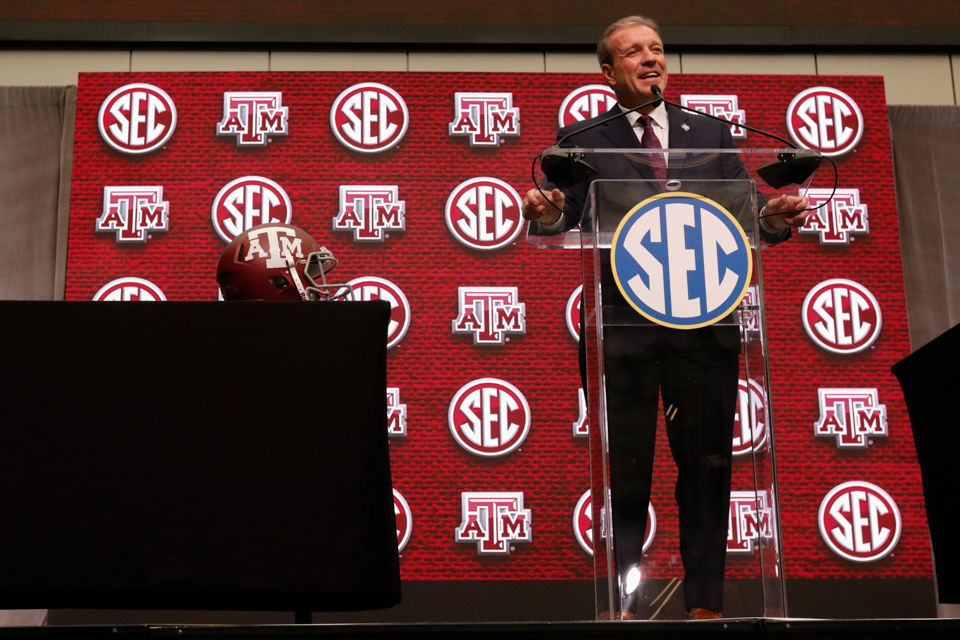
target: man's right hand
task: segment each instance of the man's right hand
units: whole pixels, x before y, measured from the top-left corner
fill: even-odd
[[[545,196],[540,190],[532,189],[526,193],[522,205],[522,214],[524,218],[547,226],[555,224],[561,218],[565,199],[564,193],[559,189],[554,189]]]

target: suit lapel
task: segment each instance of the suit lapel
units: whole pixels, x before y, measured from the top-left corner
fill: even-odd
[[[638,148],[640,145],[634,129],[626,117],[620,117],[611,120],[598,128],[599,134],[607,140],[610,148]],[[636,176],[645,179],[655,179],[655,175],[651,167],[642,163],[631,160],[621,162],[621,166],[629,166],[635,172]],[[620,107],[615,105],[607,114],[612,115],[620,111]],[[622,176],[626,178],[633,176]]]

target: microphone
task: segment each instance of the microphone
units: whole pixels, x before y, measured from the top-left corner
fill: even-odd
[[[735,125],[776,140],[783,143],[790,148],[779,152],[776,160],[757,169],[758,175],[770,186],[775,189],[779,189],[789,184],[801,184],[807,180],[819,166],[822,160],[822,155],[814,150],[798,148],[795,144],[777,135],[742,123],[738,123],[670,101],[663,97],[662,91],[658,85],[652,85],[651,90],[657,99],[675,108],[697,114],[723,123]]]

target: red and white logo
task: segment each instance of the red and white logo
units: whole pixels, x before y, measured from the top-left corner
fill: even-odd
[[[412,532],[412,526],[413,522],[412,513],[408,504],[402,494],[393,488],[393,497],[397,536],[398,552],[402,552],[409,540]]]
[[[518,302],[518,287],[468,287],[460,286],[458,290],[458,315],[452,322],[452,331],[456,334],[473,334],[473,345],[496,345],[503,346],[509,339],[506,334],[524,335],[525,331],[525,303]]]
[[[336,98],[331,109],[330,120],[333,132],[338,141],[351,150],[363,153],[378,153],[383,152],[397,145],[406,133],[410,120],[407,106],[400,94],[391,88],[379,83],[367,82],[354,85],[346,89]]]
[[[467,452],[482,457],[496,457],[508,454],[520,447],[530,432],[531,414],[526,398],[515,386],[503,380],[494,378],[479,378],[465,384],[456,393],[449,404],[448,413],[448,426],[455,441]]]
[[[578,419],[572,423],[573,433],[573,437],[580,438],[589,436],[589,426],[587,418],[587,406],[584,391],[582,387],[578,387],[577,393],[578,399]]]
[[[820,86],[806,89],[793,98],[788,107],[786,117],[787,128],[793,140],[800,146],[820,151],[824,156],[835,156],[847,153],[856,147],[864,133],[864,121],[863,116],[856,102],[846,93],[834,88]]]
[[[290,224],[292,217],[292,206],[288,195],[280,185],[267,178],[252,175],[235,179],[220,189],[212,205],[211,216],[214,229],[222,240],[228,243],[245,231],[260,224],[273,223]]]
[[[858,188],[837,189],[835,193],[830,189],[808,189],[806,194],[809,200],[810,211],[804,223],[798,230],[800,234],[819,234],[819,245],[848,245],[852,240],[851,235],[856,234],[861,235],[869,233],[867,205],[860,203],[860,193]],[[820,208],[815,208],[828,201],[828,204]]]
[[[223,92],[223,118],[217,125],[217,136],[235,136],[237,147],[265,147],[273,136],[286,136],[288,132],[288,107],[282,105],[282,92]]]
[[[802,307],[802,321],[807,334],[813,342],[823,349],[836,354],[848,355],[863,351],[873,345],[880,333],[882,318],[879,304],[871,292],[862,285],[852,280],[838,278],[826,280],[813,287],[805,297]]]
[[[871,562],[879,560],[891,553],[898,543],[901,532],[901,517],[898,507],[888,493],[876,485],[863,481],[851,481],[840,484],[829,491],[821,502],[818,517],[820,533],[827,546],[840,557],[856,562]]]
[[[132,243],[144,243],[150,238],[149,231],[169,231],[169,202],[163,200],[163,186],[106,186],[104,190],[103,206],[101,215],[97,220],[95,228],[96,232],[114,232],[117,244]]]
[[[467,247],[480,250],[495,250],[508,245],[516,239],[522,229],[521,200],[515,189],[501,180],[490,177],[480,177],[467,180],[459,184],[451,193],[447,200],[445,208],[445,218],[448,229],[456,240]]]
[[[352,289],[352,300],[359,301],[385,300],[391,305],[391,314],[388,326],[387,347],[392,348],[398,344],[405,336],[409,327],[411,316],[411,309],[408,301],[404,293],[397,285],[390,281],[382,278],[371,276],[366,276],[353,279],[346,284]]]
[[[165,301],[166,297],[159,287],[148,280],[136,277],[122,277],[109,282],[99,289],[92,299],[94,301]]]
[[[565,320],[569,332],[575,341],[579,342],[581,333],[580,318],[580,308],[582,295],[583,285],[578,285],[568,298],[565,308]]]
[[[470,147],[487,147],[500,145],[502,136],[520,136],[519,109],[512,106],[512,92],[456,92],[454,98],[454,120],[448,124],[449,136],[469,136]]]
[[[615,93],[608,85],[592,84],[582,86],[572,91],[564,98],[558,113],[559,126],[564,127],[605,113],[616,105],[617,101]]]
[[[746,129],[737,125],[746,123],[745,111],[738,107],[738,96],[734,94],[682,94],[681,99],[681,104],[686,107],[736,123],[730,126],[731,136],[735,139],[744,139],[748,136]]]
[[[387,419],[388,435],[392,437],[405,437],[407,434],[407,405],[400,402],[400,389],[397,387],[387,387]]]
[[[387,230],[405,231],[405,202],[398,197],[398,185],[340,185],[339,190],[339,211],[333,222],[333,231],[353,231],[354,242],[383,242],[387,235]]]
[[[741,332],[757,334],[760,329],[760,316],[761,302],[760,295],[757,285],[749,285],[740,304],[740,310]]]
[[[593,513],[591,490],[587,490],[579,499],[575,508],[573,518],[573,530],[578,543],[589,556],[594,556],[594,541]],[[652,503],[648,503],[648,508],[642,552],[646,553],[652,544],[656,534],[657,519]],[[601,536],[605,536],[603,524],[604,520],[603,515],[604,510],[602,506],[600,510],[601,526]]]
[[[142,154],[151,152],[163,146],[173,134],[177,120],[176,106],[170,96],[163,90],[151,84],[133,83],[122,86],[111,93],[101,105],[98,116],[98,125],[101,136],[108,145],[118,151],[128,154]]]
[[[532,538],[531,523],[532,519],[531,510],[523,507],[523,492],[461,492],[461,523],[455,530],[455,541],[459,543],[476,543],[478,555],[509,555],[513,548],[510,543],[519,542],[530,542]]]
[[[878,402],[878,390],[874,388],[819,388],[818,393],[820,413],[819,420],[814,423],[814,434],[819,437],[835,437],[837,449],[865,449],[872,443],[870,436],[886,437],[888,433],[886,406]]]
[[[752,379],[748,382],[740,378],[738,382],[738,401],[735,422],[732,452],[734,456],[739,456],[760,450],[766,444],[767,438],[766,398],[763,386],[757,381]]]
[[[727,541],[727,553],[749,553],[754,551],[761,538],[773,539],[773,514],[767,493],[763,491],[731,491]]]

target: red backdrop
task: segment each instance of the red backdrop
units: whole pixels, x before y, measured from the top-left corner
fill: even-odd
[[[497,250],[472,249],[454,238],[443,216],[448,198],[460,183],[476,177],[498,178],[521,194],[531,186],[530,167],[534,155],[554,141],[560,105],[572,90],[599,80],[591,74],[261,73],[160,73],[152,74],[82,74],[79,85],[66,298],[89,301],[105,283],[129,275],[150,280],[170,300],[217,300],[215,267],[225,244],[211,222],[211,207],[221,187],[242,176],[258,175],[276,182],[290,197],[293,224],[303,227],[340,259],[336,280],[376,275],[397,285],[409,300],[409,331],[389,352],[389,386],[399,388],[399,402],[406,406],[406,435],[391,437],[394,485],[410,505],[413,529],[400,559],[406,579],[565,579],[590,577],[593,564],[575,540],[572,524],[574,505],[588,486],[587,438],[575,438],[571,424],[578,418],[576,346],[563,317],[568,297],[580,281],[579,252],[537,250],[518,237]],[[785,113],[794,97],[812,86],[834,87],[851,97],[863,114],[862,137],[854,148],[837,157],[841,188],[855,188],[868,210],[869,230],[845,244],[822,245],[817,234],[801,234],[765,253],[764,266],[786,578],[930,576],[928,542],[919,479],[905,407],[889,366],[909,352],[886,110],[881,79],[860,77],[673,75],[668,94],[735,94],[749,124],[787,136]],[[818,510],[825,495],[838,484],[865,479],[888,492],[902,515],[902,536],[890,555],[872,562],[852,562],[831,551],[818,530]],[[447,415],[451,400],[463,385],[478,378],[497,378],[516,386],[530,407],[530,432],[520,446],[497,458],[470,454],[451,436]],[[817,346],[802,328],[801,306],[809,290],[829,278],[848,278],[869,288],[882,310],[882,330],[872,347],[852,355],[837,355]],[[176,126],[162,147],[144,153],[125,154],[108,145],[98,128],[98,111],[111,93],[128,83],[148,83],[164,90],[177,109]],[[400,95],[408,110],[408,128],[392,148],[363,154],[340,143],[331,129],[331,107],[343,91],[363,81],[384,84]],[[889,434],[862,448],[841,451],[831,438],[815,437],[813,425],[819,419],[818,388],[874,387],[886,409]],[[530,541],[515,540],[509,554],[479,555],[476,543],[455,542],[455,531],[462,521],[461,493],[521,491]],[[503,344],[485,345],[452,331],[460,287],[517,287],[517,302],[525,304],[523,332],[508,333]],[[404,204],[405,229],[388,231],[382,242],[355,242],[353,232],[333,230],[341,185],[393,185]],[[167,231],[151,230],[145,242],[119,243],[116,233],[95,230],[104,210],[105,186],[161,186],[170,217]],[[238,147],[236,136],[217,136],[217,124],[224,119],[224,92],[280,92],[289,117],[287,132],[260,146]],[[509,94],[512,100],[492,121],[509,129],[494,145],[472,146],[467,136],[451,135],[456,92]],[[675,556],[672,489],[673,465],[664,442],[660,442],[654,503],[660,528],[649,552],[655,560]],[[291,366],[323,367],[323,346],[337,335],[295,336],[296,349],[312,356],[291,358]],[[747,464],[736,460],[734,490],[749,489]],[[742,146],[768,148],[772,143],[751,132]],[[381,112],[384,124],[399,124],[402,113]],[[506,206],[504,227],[514,228],[517,212]],[[829,187],[833,176],[822,170],[814,186]],[[241,378],[234,402],[243,402]],[[128,102],[116,108],[130,117]],[[290,340],[278,326],[277,339]],[[337,428],[319,421],[315,428]]]

